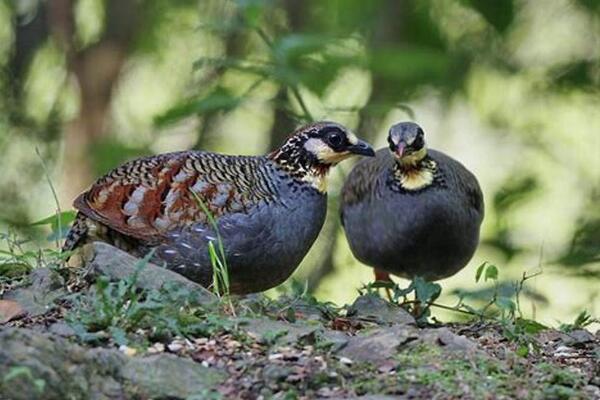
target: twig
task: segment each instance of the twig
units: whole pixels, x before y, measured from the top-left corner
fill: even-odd
[[[297,87],[297,86],[294,85],[290,87],[294,96],[298,102],[303,111],[303,112],[308,120],[308,121],[312,121],[314,120],[312,115],[308,109]]]

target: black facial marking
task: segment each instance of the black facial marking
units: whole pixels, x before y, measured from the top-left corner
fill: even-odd
[[[415,150],[420,150],[424,145],[424,141],[423,132],[420,128],[418,132],[418,133],[413,142],[411,145],[411,147]]]
[[[394,152],[396,148],[396,144],[393,141],[390,134],[389,136],[388,134],[387,140],[389,147],[389,149],[393,152]]]

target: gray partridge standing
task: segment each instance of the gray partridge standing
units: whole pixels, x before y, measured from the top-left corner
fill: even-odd
[[[326,178],[330,167],[354,154],[374,156],[373,149],[342,126],[331,122],[320,122],[302,127],[292,134],[280,148],[265,156],[233,156],[200,151],[182,151],[133,160],[113,170],[93,184],[89,190],[79,196],[74,203],[79,212],[64,245],[64,250],[70,250],[85,242],[99,240],[111,243],[137,256],[142,256],[154,249],[154,260],[207,287],[212,284],[213,273],[208,251],[209,242],[217,240],[217,234],[208,220],[206,209],[214,216],[224,246],[230,282],[230,292],[241,294],[266,290],[285,281],[295,269],[308,251],[322,227],[326,213]]]
[[[464,267],[472,257],[478,244],[480,226],[484,216],[484,207],[482,194],[475,176],[459,162],[439,151],[427,150],[422,129],[416,123],[404,122],[391,126],[388,137],[389,149],[378,149],[375,158],[360,161],[349,174],[342,191],[341,218],[351,250],[358,260],[375,268],[376,280],[389,280],[389,274],[411,279],[418,275],[428,280],[436,280],[451,276]]]

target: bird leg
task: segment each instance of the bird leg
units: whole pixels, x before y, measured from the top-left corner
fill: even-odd
[[[385,271],[380,269],[374,268],[375,281],[378,282],[382,282],[393,283],[389,273]],[[387,296],[387,298],[391,303],[392,299],[391,289],[388,287],[385,288]]]
[[[424,310],[423,311],[421,300],[420,302],[417,298],[416,300],[416,293],[415,295],[415,302],[412,309],[412,314],[415,319],[417,319],[420,317]]]

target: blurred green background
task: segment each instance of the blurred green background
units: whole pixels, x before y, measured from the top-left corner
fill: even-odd
[[[524,313],[549,324],[572,320],[583,308],[598,316],[600,305],[600,0],[280,0],[9,0],[0,3],[0,230],[13,230],[48,247],[47,232],[30,224],[57,211],[41,160],[46,163],[63,209],[99,175],[134,156],[192,148],[236,154],[262,154],[277,146],[294,127],[313,118],[339,121],[382,148],[389,125],[400,120],[415,120],[424,127],[430,146],[452,154],[476,174],[485,192],[486,212],[481,247],[467,269],[444,282],[443,303],[455,303],[457,289],[472,296],[485,296],[487,287],[474,281],[475,270],[484,260],[497,265],[507,289],[524,273],[544,272],[527,283]],[[344,303],[353,300],[360,286],[372,279],[372,271],[353,260],[338,222],[337,201],[340,185],[353,163],[347,160],[331,174],[329,218],[314,248],[294,276],[321,299]]]

